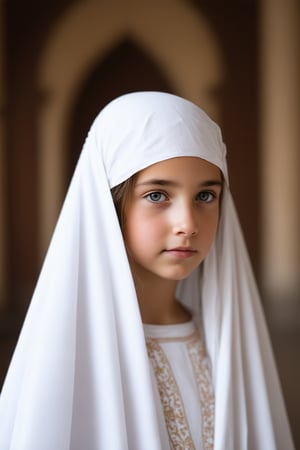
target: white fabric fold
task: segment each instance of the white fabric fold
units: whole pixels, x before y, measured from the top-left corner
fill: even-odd
[[[154,92],[143,92],[125,95],[111,102],[97,117],[88,135],[59,218],[4,385],[0,400],[0,450],[126,450],[160,450],[161,446],[148,358],[136,295],[120,228],[111,195],[110,189],[140,170],[156,162],[175,157],[194,156],[208,160],[220,168],[226,180],[220,222],[216,240],[205,262],[177,287],[180,300],[192,310],[195,318],[203,324],[208,352],[211,360],[216,400],[215,450],[253,450],[292,449],[293,445],[268,335],[253,275],[229,188],[224,146],[219,128],[195,105],[174,95]]]

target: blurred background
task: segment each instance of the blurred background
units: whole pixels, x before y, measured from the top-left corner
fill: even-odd
[[[300,416],[300,395],[298,385],[300,377],[300,175],[300,4],[298,0],[233,0],[224,2],[213,0],[28,0],[0,0],[0,386],[3,381],[67,187],[87,132],[95,116],[109,100],[123,93],[138,90],[163,90],[186,97],[203,108],[221,126],[227,147],[231,186],[262,297],[296,446],[300,448],[299,420]]]

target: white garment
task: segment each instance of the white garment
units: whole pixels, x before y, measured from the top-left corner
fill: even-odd
[[[222,213],[216,239],[204,263],[178,286],[178,298],[191,312],[196,321],[203,324],[207,349],[212,365],[212,374],[215,393],[215,450],[258,450],[293,449],[292,442],[267,330],[239,224],[229,189],[224,146],[219,128],[197,106],[176,96],[164,93],[146,92],[125,95],[113,101],[99,114],[90,130],[64,203],[2,391],[0,403],[0,450],[7,450],[162,450],[149,363],[135,290],[119,224],[111,195],[110,189],[151,164],[173,157],[192,156],[208,160],[222,169],[226,181],[222,203]]]
[[[203,337],[196,328],[192,321],[187,323],[172,325],[144,325],[148,354],[152,367],[153,383],[157,391],[155,395],[161,433],[161,439],[164,449],[183,448],[201,450],[213,449],[214,421],[214,396],[211,377],[211,369],[209,360],[207,356]]]

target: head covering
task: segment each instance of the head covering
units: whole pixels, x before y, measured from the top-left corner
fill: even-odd
[[[208,353],[211,359],[215,399],[215,449],[289,449],[293,447],[268,335],[244,242],[229,189],[224,146],[219,128],[205,113],[192,103],[174,95],[155,92],[139,92],[125,95],[113,101],[98,115],[89,132],[59,218],[5,382],[0,403],[0,448],[19,450],[100,450],[162,450],[153,396],[149,365],[140,313],[122,235],[112,199],[110,189],[149,165],[173,157],[190,156],[202,158],[218,166],[223,172],[225,179],[221,218],[216,239],[204,263],[178,285],[178,298],[192,310],[196,321],[203,324]]]

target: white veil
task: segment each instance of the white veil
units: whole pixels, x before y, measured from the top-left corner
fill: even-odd
[[[0,450],[13,450],[164,450],[161,446],[143,330],[134,287],[119,225],[112,199],[110,189],[152,163],[178,156],[196,156],[207,160],[220,167],[226,179],[219,230],[214,244],[203,265],[179,285],[178,292],[181,301],[192,309],[197,320],[203,323],[208,352],[211,359],[216,400],[215,419],[215,450],[253,450],[292,449],[293,445],[268,336],[252,272],[229,189],[224,146],[219,128],[195,105],[174,95],[154,92],[126,94],[112,102],[97,116],[88,135],[60,215],[4,385],[0,401]]]

